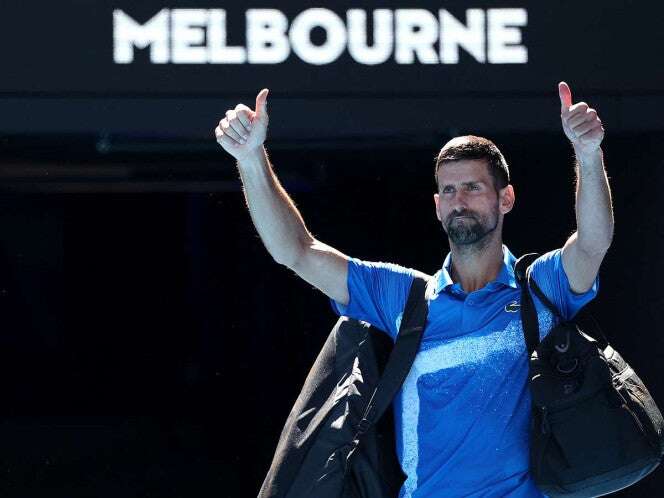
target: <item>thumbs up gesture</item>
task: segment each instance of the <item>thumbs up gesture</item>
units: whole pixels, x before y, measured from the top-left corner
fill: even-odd
[[[558,86],[559,94],[561,105],[561,119],[564,132],[573,145],[577,155],[587,155],[596,152],[599,148],[604,136],[604,129],[596,110],[592,109],[584,101],[573,105],[571,90],[567,83],[561,81]]]
[[[225,150],[239,161],[257,152],[264,142],[266,138],[268,123],[267,107],[266,103],[269,90],[265,88],[260,91],[256,98],[255,111],[243,104],[239,104],[233,109],[227,110],[225,116],[219,123],[215,130],[215,135],[218,143]]]

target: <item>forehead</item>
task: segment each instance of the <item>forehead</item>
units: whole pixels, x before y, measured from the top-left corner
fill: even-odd
[[[476,182],[481,181],[486,182],[490,182],[491,178],[488,167],[487,161],[483,159],[463,159],[463,160],[444,162],[439,168],[437,173],[438,179],[440,185],[447,184],[454,184],[468,182]]]

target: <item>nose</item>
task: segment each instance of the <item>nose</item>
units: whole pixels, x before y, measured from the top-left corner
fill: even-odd
[[[467,203],[466,194],[462,191],[457,191],[451,200],[452,206],[452,210],[456,212],[462,212],[467,209]]]

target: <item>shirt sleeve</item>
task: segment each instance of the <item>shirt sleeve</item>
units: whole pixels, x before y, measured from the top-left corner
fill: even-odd
[[[348,305],[344,306],[332,299],[331,304],[336,313],[356,319],[365,321],[387,333],[394,339],[397,335],[401,317],[413,279],[415,271],[390,263],[363,261],[352,257],[348,263],[348,272],[347,285],[350,299]]]
[[[583,293],[576,293],[571,289],[568,278],[564,270],[562,262],[562,249],[556,249],[541,256],[534,261],[532,268],[532,277],[546,296],[557,308],[564,319],[569,320],[573,318],[580,309],[597,295],[599,283],[599,276],[596,277],[594,282],[590,289]]]

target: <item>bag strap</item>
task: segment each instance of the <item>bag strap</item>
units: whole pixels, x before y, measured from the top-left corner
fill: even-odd
[[[519,258],[515,265],[515,275],[522,288],[521,311],[522,322],[524,326],[524,333],[530,356],[539,343],[539,327],[535,307],[530,294],[527,289],[531,289],[538,298],[561,322],[566,321],[555,305],[546,296],[532,276],[532,264],[539,255],[536,253],[528,253]],[[593,330],[592,336],[597,340],[601,348],[604,349],[609,345],[609,341],[594,317],[589,312],[580,313],[572,320],[575,322],[582,322]],[[587,326],[583,328],[587,331]]]
[[[425,294],[428,280],[419,276],[414,276],[410,289],[396,341],[377,386],[372,394],[363,417],[359,425],[355,440],[376,423],[387,409],[403,383],[412,366],[421,342],[428,311],[428,306]]]
[[[520,257],[515,264],[515,274],[517,281],[521,287],[521,317],[523,326],[524,336],[529,355],[531,356],[540,342],[539,337],[539,322],[535,305],[530,290],[531,290],[550,311],[555,316],[561,321],[563,320],[562,316],[554,304],[548,299],[532,276],[532,265],[539,255],[536,253],[529,253]]]
[[[529,253],[520,257],[515,264],[515,276],[521,288],[521,296],[520,311],[524,336],[529,356],[530,357],[539,343],[539,323],[533,299],[529,291],[529,284],[533,281],[530,277],[530,267],[532,263],[538,257],[538,253]]]

